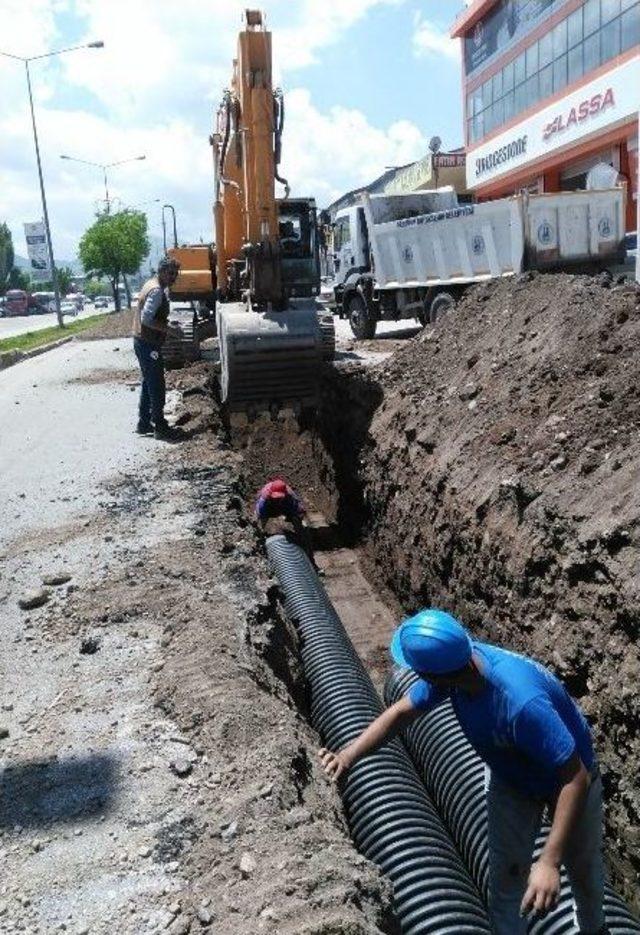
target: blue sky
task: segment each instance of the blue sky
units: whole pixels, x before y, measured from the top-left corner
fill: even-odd
[[[58,159],[62,152],[96,162],[108,162],[145,152],[147,160],[112,170],[109,187],[122,205],[146,205],[151,233],[159,233],[159,199],[176,205],[180,240],[211,239],[212,160],[207,140],[222,89],[228,80],[244,0],[4,0],[4,22],[13,26],[3,34],[0,49],[27,55],[101,38],[104,50],[83,50],[33,65],[33,80],[55,250],[59,258],[73,258],[80,235],[92,221],[102,193],[100,172]],[[274,38],[275,70],[287,96],[283,168],[296,193],[314,195],[321,205],[382,172],[385,166],[408,162],[423,155],[431,135],[438,134],[447,148],[462,143],[460,71],[457,43],[448,40],[448,29],[463,5],[456,0],[262,0]],[[25,252],[21,223],[41,216],[23,69],[18,63],[0,58],[3,93],[0,103],[0,168],[3,178],[0,220],[8,220],[19,252]]]

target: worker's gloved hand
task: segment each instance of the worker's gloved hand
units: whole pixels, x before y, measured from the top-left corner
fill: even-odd
[[[335,753],[322,747],[318,752],[324,771],[329,778],[334,782],[351,766],[351,760],[345,750]]]
[[[523,898],[520,910],[522,917],[532,911],[539,915],[544,915],[556,905],[560,891],[560,874],[558,868],[551,862],[541,859],[533,863],[530,871],[527,889]]]

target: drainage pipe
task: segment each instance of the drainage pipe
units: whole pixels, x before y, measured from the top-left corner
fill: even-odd
[[[490,928],[480,896],[402,744],[397,739],[355,764],[339,784],[354,841],[361,852],[378,865],[393,883],[395,911],[404,935],[488,935]],[[285,611],[298,630],[303,664],[311,695],[311,716],[327,747],[338,751],[359,735],[384,708],[328,597],[304,552],[280,534],[267,539],[268,555],[285,597]]]
[[[405,743],[435,804],[453,839],[473,880],[486,902],[488,887],[488,860],[486,786],[487,769],[467,740],[460,727],[451,704],[447,701],[421,717],[404,732]],[[543,919],[530,922],[529,935],[568,935],[576,932],[572,894],[566,874],[563,869],[561,893],[557,907]],[[640,932],[640,923],[634,919],[617,895],[607,886],[605,894],[605,914],[610,935],[629,935]],[[396,667],[387,680],[384,692],[386,704],[392,704],[406,694],[418,678],[411,670]],[[550,826],[545,823],[536,841],[534,859],[538,857],[544,845]]]

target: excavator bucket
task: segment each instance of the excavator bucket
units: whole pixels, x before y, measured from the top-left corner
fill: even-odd
[[[243,303],[229,303],[218,306],[217,320],[220,349],[221,372],[220,381],[222,401],[229,412],[244,412],[248,414],[285,409],[303,410],[317,407],[319,395],[319,383],[323,352],[323,343],[314,299],[293,301],[289,310],[274,312],[253,312]]]

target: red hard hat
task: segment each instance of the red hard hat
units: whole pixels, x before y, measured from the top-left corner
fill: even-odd
[[[264,495],[270,499],[278,499],[285,498],[288,493],[288,487],[284,480],[280,479],[276,479],[266,484],[264,490]]]

